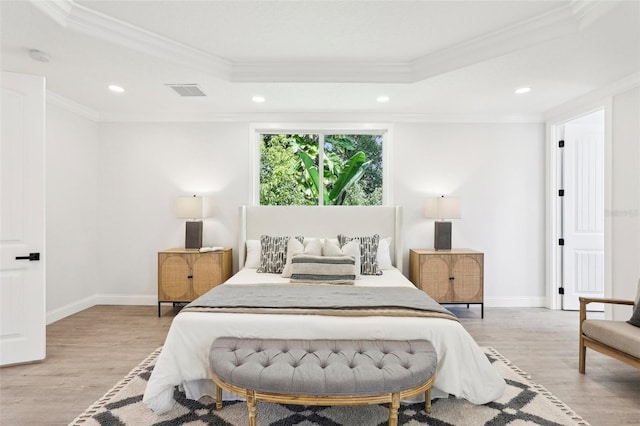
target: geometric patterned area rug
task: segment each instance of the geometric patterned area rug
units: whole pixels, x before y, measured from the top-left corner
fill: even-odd
[[[507,383],[505,392],[499,400],[483,405],[474,405],[463,399],[453,398],[443,398],[432,400],[432,415],[427,415],[423,409],[425,403],[411,404],[401,404],[397,424],[410,426],[423,425],[451,426],[538,425],[552,426],[563,425],[589,425],[584,420],[540,385],[534,383],[527,374],[512,364],[492,348],[483,348],[487,357]],[[214,411],[215,402],[206,396],[199,401],[186,399],[184,393],[175,389],[174,396],[176,403],[173,410],[161,416],[154,414],[142,401],[142,396],[160,350],[154,352],[108,392],[74,420],[69,426],[159,426],[172,425],[195,426],[215,425],[224,426],[244,426],[248,424],[247,404],[242,401],[225,401],[221,411]],[[301,425],[308,426],[382,426],[388,424],[388,404],[377,405],[329,407],[289,405],[259,402],[257,406],[258,425],[279,426]]]

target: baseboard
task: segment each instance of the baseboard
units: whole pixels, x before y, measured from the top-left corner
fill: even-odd
[[[95,304],[98,305],[157,305],[158,301],[157,295],[140,295],[96,294],[95,297]]]
[[[96,297],[97,296],[93,295],[51,311],[46,311],[46,324],[48,325],[69,316],[89,308],[97,304],[95,301]]]
[[[96,305],[157,305],[157,295],[116,295],[98,294],[80,300],[51,311],[46,311],[46,324],[48,325],[69,316],[82,311]]]
[[[546,307],[546,298],[543,296],[539,297],[485,297],[485,307]]]

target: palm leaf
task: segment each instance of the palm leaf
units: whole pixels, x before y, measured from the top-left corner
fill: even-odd
[[[342,171],[338,177],[328,197],[334,204],[342,204],[348,188],[360,179],[367,167],[371,162],[367,162],[365,153],[361,151],[352,156],[346,163]]]
[[[311,181],[311,188],[315,196],[317,197],[319,192],[319,187],[320,181],[319,177],[318,168],[313,159],[303,150],[299,150],[297,153],[301,160],[306,170]],[[327,197],[326,191],[324,195],[325,201]]]

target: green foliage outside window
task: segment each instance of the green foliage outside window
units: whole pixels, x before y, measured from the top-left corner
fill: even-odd
[[[320,135],[289,134],[264,134],[261,139],[260,148],[260,205],[317,205],[320,184],[323,189],[323,204],[328,205],[382,205],[382,135],[324,135],[324,162],[321,175],[318,167]]]

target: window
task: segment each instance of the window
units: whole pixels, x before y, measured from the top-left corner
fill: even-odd
[[[258,144],[259,174],[257,181],[257,202],[262,205],[384,205],[384,182],[385,172],[383,152],[386,147],[386,131],[364,132],[345,131],[283,132],[264,131],[256,130],[256,139]]]

